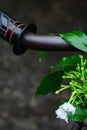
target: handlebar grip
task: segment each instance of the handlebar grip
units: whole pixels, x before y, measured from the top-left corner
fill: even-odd
[[[36,33],[37,29],[35,24],[33,23],[28,24],[30,25],[26,25],[22,23],[19,21],[18,21],[11,17],[7,14],[2,11],[0,11],[0,37],[1,37],[5,40],[13,45],[13,52],[17,55],[24,53],[26,50],[26,48],[22,48],[20,45],[23,39],[22,39],[24,35],[28,32]]]

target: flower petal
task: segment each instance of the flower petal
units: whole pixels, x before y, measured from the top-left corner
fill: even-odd
[[[60,108],[55,111],[55,112],[57,116],[55,117],[57,118],[64,119],[68,124],[68,118],[67,113],[62,109]]]
[[[66,112],[71,112],[73,115],[75,112],[76,108],[72,105],[69,103],[65,103],[60,106],[58,107],[64,110]]]

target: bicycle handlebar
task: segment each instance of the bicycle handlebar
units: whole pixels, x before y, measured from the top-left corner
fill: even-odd
[[[31,23],[28,25],[23,24],[19,21],[18,21],[11,17],[7,14],[2,11],[0,11],[0,37],[2,38],[13,45],[13,52],[17,55],[24,53],[27,49],[39,50],[48,51],[75,51],[79,50],[77,49],[72,46],[68,44],[61,38],[57,36],[48,36],[36,34],[37,30],[37,28],[35,24],[33,23]]]
[[[49,36],[45,35],[33,34],[27,33],[29,34],[25,34],[21,43],[21,46],[27,48],[35,50],[51,51],[76,51],[76,48],[73,47],[65,42],[61,37],[57,36]]]
[[[20,47],[21,43],[23,39],[23,37],[27,32],[30,33],[28,32],[36,33],[36,31],[37,29],[35,24],[33,23],[28,24],[30,25],[26,25],[22,23],[21,22],[16,20],[7,14],[2,11],[0,11],[0,37],[13,45],[13,52],[17,55],[24,53],[26,50],[26,48],[22,47]]]

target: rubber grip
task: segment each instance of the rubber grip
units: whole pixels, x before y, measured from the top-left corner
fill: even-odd
[[[0,11],[0,37],[1,37],[5,40],[13,45],[13,52],[17,55],[24,53],[26,50],[26,48],[22,48],[21,45],[21,43],[25,34],[25,33],[29,32],[36,33],[36,31],[37,29],[35,24],[33,23],[28,24],[30,25],[26,25],[22,23],[21,22],[16,20],[4,12],[2,11]]]

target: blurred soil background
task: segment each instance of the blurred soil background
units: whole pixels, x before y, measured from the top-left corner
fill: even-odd
[[[36,97],[35,95],[35,91],[41,80],[50,70],[50,66],[52,65],[56,65],[60,60],[63,56],[70,56],[74,54],[78,54],[78,52],[59,52],[49,53],[45,58],[42,63],[39,63],[38,60],[39,52],[31,50],[29,50],[24,54],[19,56],[15,56],[12,51],[12,47],[6,42],[1,39],[0,40],[0,130],[57,130],[57,129],[61,130],[65,129],[69,130],[71,128],[72,122],[69,123],[69,125],[67,124],[63,121],[56,119],[55,111],[56,107],[60,100],[65,98],[68,94],[68,92],[63,93],[59,96],[53,95],[55,94],[50,94],[44,97],[45,96],[40,96]],[[0,8],[5,11],[10,15],[19,20],[27,24],[31,22],[35,22],[37,25],[38,33],[44,34],[48,34],[52,32],[59,32],[57,33],[67,32],[75,30],[81,30],[87,32],[87,0],[0,0]]]

